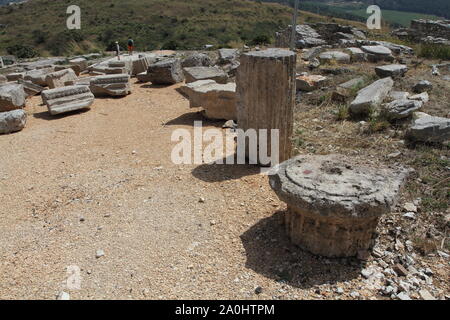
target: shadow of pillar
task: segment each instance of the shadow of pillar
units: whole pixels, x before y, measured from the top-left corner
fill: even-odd
[[[292,244],[291,244],[285,231],[284,218],[285,211],[277,211],[271,216],[261,220],[240,236],[246,253],[246,267],[251,269],[257,273],[277,281],[282,281],[296,287],[306,289],[323,284],[332,284],[339,282],[351,280],[358,277],[364,265],[354,258],[345,258],[333,259],[316,256]]]

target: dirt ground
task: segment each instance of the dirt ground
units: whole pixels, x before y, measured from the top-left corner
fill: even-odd
[[[179,86],[161,87],[133,83],[133,94],[120,99],[108,98],[96,99],[91,110],[55,117],[49,116],[39,96],[27,101],[28,124],[24,130],[15,134],[0,136],[0,275],[0,299],[54,299],[61,290],[69,293],[72,299],[349,299],[351,291],[358,290],[361,298],[379,298],[377,291],[365,287],[361,275],[362,264],[354,259],[326,259],[314,256],[291,245],[286,237],[283,227],[284,206],[270,189],[266,176],[260,175],[258,167],[242,165],[174,165],[170,157],[173,146],[171,135],[174,129],[183,128],[193,131],[193,120],[205,120],[189,107],[188,101],[175,90]],[[81,289],[67,288],[67,267],[81,268]],[[307,117],[301,117],[305,126],[318,116],[316,109]],[[222,127],[222,123],[204,122],[206,128]],[[342,294],[333,293],[338,286],[345,290]],[[104,250],[104,256],[96,257],[97,250]],[[306,142],[304,152],[310,152]],[[449,277],[446,270],[441,278]],[[309,134],[315,135],[322,127]]]

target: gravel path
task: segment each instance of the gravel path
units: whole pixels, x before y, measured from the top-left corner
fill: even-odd
[[[314,256],[291,245],[285,235],[283,223],[284,206],[270,189],[266,176],[260,175],[258,168],[252,166],[200,165],[174,165],[170,157],[173,146],[171,135],[174,129],[184,128],[193,132],[193,120],[202,120],[201,116],[188,107],[188,101],[175,90],[179,85],[164,88],[133,83],[133,94],[119,99],[105,98],[96,100],[90,111],[55,117],[49,116],[39,97],[32,98],[27,102],[28,122],[26,128],[18,133],[0,136],[0,299],[55,299],[58,294],[75,299],[378,299],[380,284],[373,285],[372,278],[364,279],[364,264],[354,259],[327,259]],[[446,288],[447,269],[433,266],[437,279],[443,279],[443,294],[448,292]],[[79,270],[80,288],[74,287],[70,270]],[[222,123],[204,123],[205,128],[221,128]]]
[[[159,88],[133,83],[133,94],[121,99],[97,99],[90,111],[59,117],[50,117],[39,96],[29,99],[26,110],[29,115],[26,128],[21,132],[0,137],[0,186],[1,190],[0,225],[0,299],[27,298],[54,299],[61,290],[70,293],[71,299],[214,298],[251,298],[257,286],[272,286],[275,293],[281,285],[253,271],[247,265],[245,242],[241,237],[263,218],[271,216],[280,203],[271,192],[266,177],[257,174],[256,168],[244,166],[173,165],[169,157],[174,144],[169,138],[176,127],[191,130],[193,121],[202,117],[188,108],[188,101],[175,91],[176,86]],[[67,289],[67,266],[78,266],[81,271],[81,290]],[[104,256],[96,258],[96,250],[104,250]],[[268,291],[259,297],[272,297]]]

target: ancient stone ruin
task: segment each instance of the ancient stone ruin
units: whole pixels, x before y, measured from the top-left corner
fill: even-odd
[[[276,174],[269,177],[271,186],[281,200],[287,203],[288,209],[285,216],[287,233],[293,243],[315,254],[331,257],[341,257],[356,256],[359,251],[369,250],[374,243],[376,226],[381,215],[389,212],[396,202],[400,190],[408,174],[408,170],[401,168],[374,167],[352,158],[338,155],[326,156],[299,156],[291,159],[281,164]]]
[[[90,90],[88,86],[77,85],[79,86],[69,86],[47,90],[43,91],[41,95],[43,103],[47,105],[48,110],[51,115],[56,115],[67,112],[89,108],[93,104],[94,100],[94,96]]]
[[[295,43],[297,48],[301,49],[341,43],[348,41],[353,41],[357,39],[366,39],[365,31],[349,26],[345,26],[334,23],[313,23],[311,24],[297,25],[295,34],[296,38]],[[292,30],[292,25],[287,28],[277,33],[276,34],[276,40],[275,45],[276,47],[285,48],[289,48]]]
[[[100,95],[121,96],[125,96],[131,93],[130,78],[129,74],[119,74],[115,75],[107,75],[99,76],[95,77],[90,80],[90,88],[93,94],[97,96]]]
[[[429,20],[420,19],[416,20],[412,20],[410,28],[403,28],[395,30],[391,33],[401,39],[417,42],[429,43],[446,45],[450,45],[450,20]]]
[[[293,110],[295,103],[296,82],[295,75],[296,55],[292,51],[281,49],[268,49],[261,51],[255,51],[243,54],[240,59],[240,66],[236,77],[237,89],[237,116],[238,126],[245,131],[249,129],[259,130],[264,129],[268,130],[266,138],[267,154],[271,157],[271,129],[279,129],[279,145],[278,149],[280,162],[289,159],[291,155],[291,139],[293,128]],[[258,156],[246,148],[246,154],[252,162],[263,164]]]

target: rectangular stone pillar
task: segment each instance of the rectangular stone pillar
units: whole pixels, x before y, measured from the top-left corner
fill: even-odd
[[[279,163],[291,158],[291,139],[293,131],[293,112],[295,104],[295,78],[296,54],[292,51],[275,48],[265,50],[246,53],[241,56],[236,79],[237,87],[237,115],[238,127],[244,130],[255,129],[257,133],[259,142],[259,129],[267,129],[267,154],[271,157],[271,129],[279,129]],[[262,163],[258,154],[257,164],[266,165],[268,163]],[[249,158],[248,146],[246,146],[246,153]],[[258,151],[261,145],[258,141]]]

